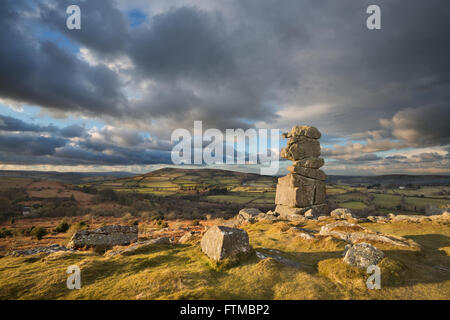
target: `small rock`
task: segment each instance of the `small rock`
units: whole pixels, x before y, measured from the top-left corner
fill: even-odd
[[[241,223],[246,223],[244,222],[251,223],[255,222],[257,216],[263,213],[258,209],[256,208],[245,208],[241,210],[240,210],[237,216],[237,220]]]
[[[430,217],[429,217],[422,215],[396,215],[390,220],[393,222],[400,222],[415,223],[419,223],[423,221],[425,220],[423,219],[432,219],[431,215]]]
[[[179,244],[184,244],[192,240],[194,236],[194,233],[189,231],[190,232],[185,233],[178,241]]]
[[[314,235],[312,233],[315,231],[303,229],[296,227],[292,227],[290,230],[290,231],[295,233],[296,235],[297,236],[305,240],[314,240],[316,239]]]
[[[304,215],[306,219],[307,218],[310,219],[314,218],[313,210],[311,209],[310,209],[306,211]]]
[[[246,231],[241,229],[222,226],[213,226],[203,236],[201,243],[201,249],[207,256],[216,261],[219,261],[231,256],[242,253],[248,253],[252,250],[249,244],[248,235]]]
[[[338,208],[332,211],[331,210],[330,216],[336,219],[352,219],[353,217],[351,210],[346,208]]]
[[[382,260],[384,256],[383,252],[372,245],[367,243],[358,243],[351,246],[346,249],[343,261],[352,266],[362,268],[366,268],[371,265],[376,265]]]

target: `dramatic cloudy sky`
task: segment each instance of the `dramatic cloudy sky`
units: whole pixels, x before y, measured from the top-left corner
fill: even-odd
[[[401,173],[424,174],[450,174],[450,2],[442,0],[370,0],[226,0],[1,0],[0,6],[0,169],[20,169],[78,171],[124,171],[145,172],[160,164],[170,163],[170,135],[175,128],[192,129],[194,120],[203,120],[203,128],[277,128],[285,130],[297,124],[314,125],[322,131],[322,152],[327,162],[325,171],[330,174],[378,174]],[[66,25],[66,9],[71,3],[81,6],[82,30],[67,30]],[[382,30],[366,29],[367,8],[371,3],[381,6]]]

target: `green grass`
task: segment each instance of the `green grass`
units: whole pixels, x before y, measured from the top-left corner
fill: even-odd
[[[222,202],[239,203],[243,204],[251,201],[256,199],[258,197],[256,196],[244,196],[237,194],[232,194],[228,195],[214,195],[206,196],[205,199],[210,202]]]
[[[425,198],[411,197],[407,197],[406,200],[407,205],[414,206],[422,208],[424,208],[428,205],[433,205],[439,207],[443,207],[449,205],[450,205],[450,200],[444,199],[435,199]]]
[[[374,202],[377,206],[388,209],[395,209],[397,205],[399,205],[400,204],[401,196],[386,194],[373,194],[374,198],[375,196]]]
[[[344,208],[360,210],[367,208],[367,205],[362,202],[356,201],[349,201],[347,202],[343,202],[339,203],[339,206]]]
[[[88,252],[80,253],[59,253],[47,256],[39,255],[28,257],[5,257],[0,259],[0,299],[450,299],[450,279],[449,274],[435,267],[450,268],[449,258],[442,249],[450,247],[450,230],[447,225],[428,222],[417,224],[363,224],[370,229],[408,237],[422,245],[422,251],[393,247],[379,246],[386,254],[386,258],[380,263],[382,282],[382,290],[369,290],[364,286],[367,276],[363,270],[350,267],[342,262],[343,241],[324,238],[315,242],[302,240],[289,230],[294,223],[279,222],[271,224],[262,222],[245,226],[252,246],[259,251],[276,250],[280,255],[302,265],[298,268],[286,266],[272,259],[260,260],[253,256],[232,267],[218,269],[201,251],[198,245],[156,245],[129,256],[105,257]],[[82,289],[69,291],[66,286],[66,268],[71,265],[78,265],[81,270]],[[310,221],[303,227],[318,230],[322,223]]]

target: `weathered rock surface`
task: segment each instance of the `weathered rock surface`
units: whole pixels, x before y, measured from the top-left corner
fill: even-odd
[[[95,247],[102,248],[110,248],[117,245],[128,245],[138,240],[138,226],[131,226],[109,225],[111,226],[106,226],[93,230],[85,230],[77,231],[72,237],[67,247],[74,249]]]
[[[352,266],[362,268],[366,268],[371,265],[376,265],[384,258],[384,254],[382,251],[370,244],[362,242],[364,243],[358,243],[348,247],[345,253],[344,252],[344,257],[343,261]]]
[[[289,138],[299,136],[305,136],[309,138],[316,139],[320,139],[321,135],[320,131],[316,128],[311,126],[294,126],[291,130],[290,132],[283,134],[284,139],[285,138]]]
[[[299,208],[291,207],[283,205],[277,205],[275,211],[279,214],[279,218],[294,221],[302,221],[306,218],[311,219],[316,219],[320,217],[328,214],[328,206],[325,204],[321,204],[319,205],[315,205],[307,207]]]
[[[326,179],[326,175],[322,170],[307,168],[299,166],[290,166],[286,169],[289,171],[296,174],[310,178],[325,181]]]
[[[351,210],[346,208],[338,208],[330,212],[330,216],[336,219],[352,219],[353,217]]]
[[[283,134],[284,138],[288,138],[287,146],[281,150],[281,157],[288,159],[293,161],[293,165],[288,167],[290,173],[284,177],[278,179],[275,202],[277,205],[276,212],[282,217],[291,220],[301,220],[305,217],[310,219],[314,219],[329,212],[323,212],[329,209],[325,205],[326,189],[325,182],[326,178],[326,174],[318,168],[324,165],[324,159],[320,157],[320,142],[317,140],[322,136],[317,128],[306,126],[294,126],[289,133]],[[322,207],[314,208],[319,205]],[[298,215],[303,217],[296,217]]]
[[[178,241],[179,244],[185,244],[190,242],[196,239],[200,232],[189,231],[185,233]]]
[[[255,222],[258,216],[262,214],[263,214],[263,212],[256,208],[245,208],[241,210],[240,210],[237,216],[237,220],[241,223],[246,222],[251,223]]]
[[[320,156],[321,152],[320,144],[318,140],[305,137],[306,136],[298,136],[300,137],[290,138],[286,147],[281,150],[281,155],[282,157],[292,161],[296,161],[301,160],[307,158],[317,158]]]
[[[396,223],[400,222],[407,223],[420,223],[429,221],[444,222],[450,221],[450,213],[445,212],[439,215],[429,215],[431,216],[423,215],[396,215],[391,213],[387,216],[368,216],[367,219],[372,222],[381,223]]]
[[[316,240],[316,238],[314,235],[315,232],[311,230],[308,230],[296,227],[292,227],[289,232],[293,232],[296,236],[301,238],[305,240]]]
[[[388,235],[373,231],[367,229],[359,225],[350,223],[346,221],[338,221],[326,225],[322,227],[320,231],[320,235],[327,236],[332,236],[339,239],[349,242],[353,244],[366,241],[380,242],[381,243],[397,246],[404,246],[408,247],[415,246],[419,245],[412,240],[408,239],[391,235]]]
[[[279,218],[279,214],[270,210],[268,212],[264,213],[261,214],[257,216],[257,220],[260,221],[273,221],[278,219]]]
[[[367,219],[372,222],[379,223],[385,223],[389,222],[390,219],[388,217],[382,216],[368,216]]]
[[[247,232],[241,229],[222,226],[215,226],[208,229],[201,240],[201,249],[208,257],[216,261],[219,261],[232,256],[243,253],[249,253],[251,250]]]
[[[152,239],[138,242],[130,246],[123,248],[115,248],[106,252],[105,256],[129,255],[135,254],[141,251],[158,244],[171,244],[170,238],[166,237],[159,237],[161,238]]]
[[[301,167],[314,169],[318,169],[324,165],[324,159],[322,158],[316,158],[310,157],[312,158],[307,158],[292,162],[294,167],[300,166]]]
[[[68,251],[73,252],[73,250],[57,244],[53,244],[48,246],[28,249],[22,250],[17,250],[13,251],[7,255],[16,256],[20,256],[24,255],[24,256],[37,254],[40,253],[44,253],[51,254],[57,252],[62,252],[62,251],[66,252]]]
[[[324,181],[313,179],[290,173],[284,177],[278,179],[278,183],[276,193],[275,203],[291,207],[302,208],[325,203],[326,191],[326,186]]]
[[[260,260],[270,259],[270,258],[275,260],[280,263],[288,266],[296,268],[299,268],[304,267],[301,264],[295,261],[286,258],[282,256],[280,251],[272,249],[260,248],[266,251],[267,251],[271,253],[263,252],[255,249],[256,255]]]

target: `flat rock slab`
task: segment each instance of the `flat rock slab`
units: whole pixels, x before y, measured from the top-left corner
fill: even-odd
[[[297,174],[313,179],[324,181],[326,180],[326,175],[322,170],[316,169],[307,168],[300,166],[288,166],[287,170],[292,173]]]
[[[363,227],[359,225],[350,223],[346,221],[338,221],[326,225],[322,227],[319,234],[325,236],[331,236],[348,242],[353,244],[366,241],[370,241],[382,243],[396,246],[411,247],[419,247],[419,245],[412,240],[401,237],[390,235],[383,234],[379,232],[372,231]]]
[[[128,245],[138,240],[138,226],[131,226],[109,225],[111,226],[106,226],[93,230],[85,230],[77,231],[72,237],[67,247],[75,249],[95,247],[110,248],[117,245]]]
[[[70,251],[68,252],[73,252],[73,250],[57,244],[52,244],[52,245],[44,247],[32,248],[31,249],[19,250],[14,251],[7,255],[14,256],[23,256],[32,255],[40,253],[44,253],[51,254],[56,252],[60,252],[64,251],[65,252]]]
[[[264,249],[271,252],[270,254],[256,250],[255,249],[256,255],[260,260],[271,258],[275,260],[284,265],[296,268],[300,268],[305,266],[295,261],[286,258],[279,254],[276,250],[270,249]]]
[[[246,231],[241,229],[222,226],[215,226],[208,229],[201,240],[201,249],[208,257],[216,261],[219,261],[232,256],[242,253],[249,253],[251,250],[249,243],[248,235]]]
[[[322,158],[318,158],[310,157],[312,158],[307,158],[293,162],[293,166],[299,166],[307,168],[316,169],[318,169],[324,165],[324,159]]]

